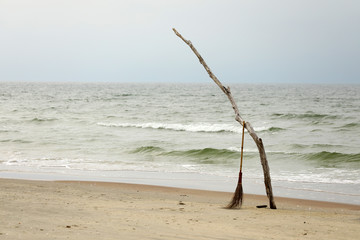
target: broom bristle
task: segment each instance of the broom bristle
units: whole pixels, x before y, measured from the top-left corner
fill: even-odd
[[[241,207],[243,198],[243,191],[242,184],[239,182],[238,184],[232,200],[227,206],[226,208],[231,209],[239,207]]]

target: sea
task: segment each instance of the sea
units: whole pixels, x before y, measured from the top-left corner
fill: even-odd
[[[212,82],[200,84],[189,83],[46,83],[0,82],[0,178],[9,178],[43,180],[85,180],[144,184],[232,192],[236,189],[240,161],[242,127],[235,119],[234,112],[225,94]],[[229,84],[243,120],[251,123],[258,135],[263,140],[270,169],[274,197],[286,197],[346,203],[360,205],[360,85],[266,84]],[[264,178],[257,147],[251,137],[245,132],[243,168],[243,187],[245,193],[265,195]]]

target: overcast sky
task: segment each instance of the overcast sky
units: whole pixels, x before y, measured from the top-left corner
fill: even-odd
[[[218,78],[225,83],[360,83],[360,0],[354,0],[146,0],[0,0],[0,81],[15,81],[132,82],[207,82],[211,81],[193,53],[172,31],[172,26],[193,43]]]

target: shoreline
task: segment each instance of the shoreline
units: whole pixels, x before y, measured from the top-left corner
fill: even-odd
[[[356,239],[360,233],[360,205],[355,205],[276,197],[277,210],[267,208],[257,209],[257,205],[269,204],[266,196],[245,194],[242,208],[234,210],[223,209],[231,198],[233,193],[156,186],[107,182],[85,181],[44,181],[9,179],[0,178],[0,187],[2,191],[0,198],[0,235],[2,239],[77,239],[81,240],[92,239],[233,239],[260,239],[298,239],[305,236],[309,239]]]
[[[237,178],[223,177],[207,174],[180,172],[171,172],[167,173],[163,172],[141,171],[101,172],[98,171],[96,175],[92,173],[80,172],[67,173],[27,172],[1,172],[0,178],[9,179],[38,180],[45,181],[79,181],[102,182],[136,184],[179,188],[200,190],[215,191],[233,193],[236,187]],[[292,183],[288,187],[284,187],[282,182],[280,186],[276,181],[272,181],[273,189],[273,193],[275,197],[290,198],[306,200],[355,205],[360,205],[359,194],[344,194],[331,191],[331,187],[335,184],[329,184],[326,187],[329,191],[320,191],[316,189],[311,189],[312,186],[305,187],[308,189],[296,188]],[[244,178],[243,180],[244,194],[266,195],[263,179],[250,179]],[[358,186],[353,191],[357,192]],[[337,189],[342,186],[336,186]],[[348,188],[347,192],[351,191]]]

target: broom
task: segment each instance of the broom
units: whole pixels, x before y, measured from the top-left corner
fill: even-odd
[[[239,173],[239,177],[237,187],[234,194],[232,201],[228,204],[226,208],[231,209],[238,207],[241,207],[243,199],[243,195],[242,180],[242,172],[243,156],[244,138],[244,136],[245,120],[242,125],[243,125],[242,134],[241,154],[240,169]]]

